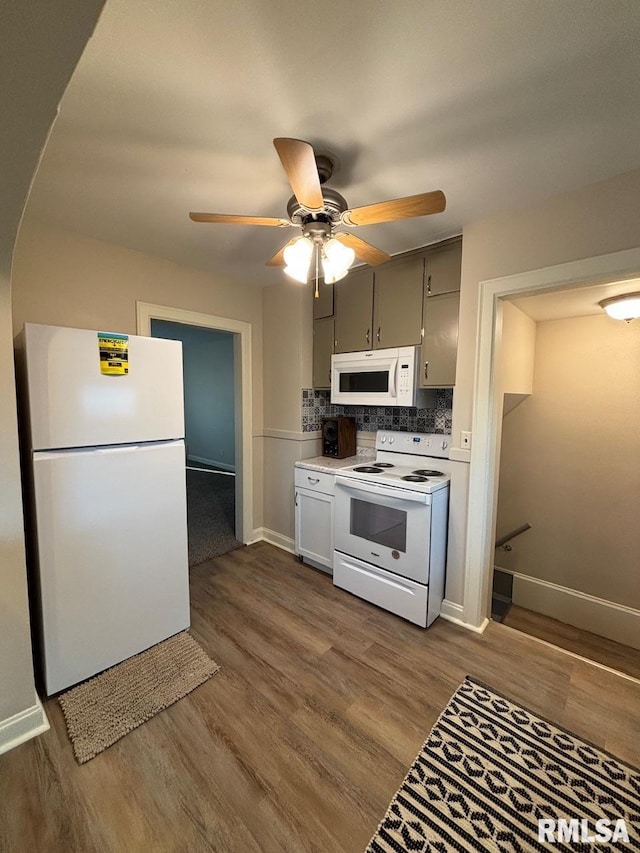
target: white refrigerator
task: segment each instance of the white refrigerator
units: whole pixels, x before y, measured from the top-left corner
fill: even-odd
[[[29,324],[24,328],[25,379],[28,403],[27,423],[32,471],[34,604],[39,612],[44,685],[48,696],[57,693],[189,627],[190,622],[187,543],[182,354],[181,342],[133,336],[117,336],[118,352],[105,355],[106,333]]]

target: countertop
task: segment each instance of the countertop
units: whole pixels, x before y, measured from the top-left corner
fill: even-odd
[[[322,456],[301,460],[295,462],[295,467],[319,471],[327,473],[334,473],[341,469],[353,466],[360,463],[364,463],[367,460],[373,460],[376,454],[374,448],[362,448],[358,450],[357,455],[341,459],[337,459]]]

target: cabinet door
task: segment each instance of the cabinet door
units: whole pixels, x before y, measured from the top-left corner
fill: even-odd
[[[313,298],[313,316],[314,320],[332,316],[334,312],[334,284],[326,284],[321,280],[318,286],[318,298]]]
[[[330,388],[331,368],[331,358],[334,348],[334,317],[328,317],[314,320],[313,325],[313,389],[319,389]]]
[[[427,388],[449,387],[455,384],[458,331],[459,292],[424,298],[424,338],[421,350],[420,379],[420,387]]]
[[[374,275],[372,270],[367,269],[350,273],[335,285],[335,353],[367,350],[372,348],[372,320]]]
[[[374,333],[373,348],[382,348],[418,345],[421,341],[421,322],[423,295],[424,257],[411,257],[405,260],[383,267],[375,272],[374,305]]]
[[[300,556],[305,557],[313,562],[332,570],[333,564],[333,496],[296,487],[295,494],[295,552]]]
[[[461,290],[460,289],[462,247],[461,242],[435,251],[426,256],[426,272],[425,293],[432,296]]]

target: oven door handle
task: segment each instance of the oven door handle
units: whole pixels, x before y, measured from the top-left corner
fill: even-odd
[[[335,484],[340,486],[353,492],[364,492],[382,497],[394,498],[401,501],[411,501],[426,504],[430,503],[430,495],[423,493],[401,488],[388,488],[372,483],[359,481],[355,481],[346,477],[336,476]]]

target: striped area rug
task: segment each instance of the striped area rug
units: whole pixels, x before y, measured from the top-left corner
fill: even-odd
[[[536,851],[556,849],[640,850],[640,772],[503,697],[486,686],[468,677],[458,690],[440,716],[369,845],[365,853],[459,853],[463,851]],[[621,821],[630,840],[625,844]]]

